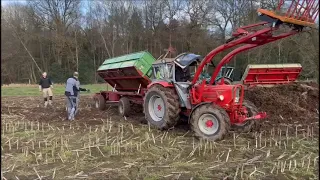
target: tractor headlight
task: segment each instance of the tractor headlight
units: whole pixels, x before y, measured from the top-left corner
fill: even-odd
[[[235,98],[234,102],[237,103],[239,103],[240,99],[240,93],[241,89],[239,88],[238,88],[236,90]]]

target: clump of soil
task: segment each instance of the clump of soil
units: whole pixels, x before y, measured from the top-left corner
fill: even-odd
[[[294,83],[292,84],[275,86],[273,87],[255,87],[246,91],[245,95],[246,99],[250,100],[257,106],[260,111],[265,111],[268,115],[267,122],[274,125],[276,123],[290,124],[295,123],[301,124],[314,123],[318,121],[319,107],[319,88],[318,84],[312,83]]]

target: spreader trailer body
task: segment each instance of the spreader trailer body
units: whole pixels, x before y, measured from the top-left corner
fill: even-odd
[[[101,91],[95,94],[94,97],[95,106],[101,110],[105,110],[106,104],[113,104],[118,105],[119,109],[119,113],[123,116],[128,116],[131,108],[131,104],[143,104],[143,97],[147,89],[147,85],[151,83],[152,69],[151,67],[153,62],[156,60],[151,54],[145,51],[129,54],[118,57],[105,60],[103,64],[99,67],[97,71],[98,75],[102,78],[111,86],[110,90],[105,91]]]
[[[213,141],[222,139],[230,130],[245,132],[250,131],[257,120],[265,118],[267,113],[258,111],[253,102],[246,100],[244,96],[245,86],[285,84],[296,80],[302,69],[301,64],[263,65],[249,65],[240,84],[226,84],[223,77],[217,82],[217,78],[222,67],[229,63],[234,56],[242,52],[285,38],[295,35],[309,27],[313,28],[315,18],[318,14],[318,1],[312,0],[305,0],[301,3],[292,0],[290,6],[284,1],[280,1],[277,13],[270,11],[259,9],[259,16],[263,22],[238,28],[227,42],[211,51],[203,58],[198,55],[190,53],[183,53],[173,58],[165,58],[173,50],[169,48],[167,53],[156,60],[148,53],[132,54],[114,59],[106,60],[98,70],[98,74],[113,87],[113,91],[104,91],[96,94],[94,98],[100,108],[107,103],[119,103],[119,113],[125,116],[129,114],[131,104],[142,104],[145,117],[149,124],[159,129],[167,129],[176,125],[182,115],[187,118],[191,129],[195,135],[201,138]],[[234,47],[216,66],[208,83],[206,78],[201,78],[201,74],[206,73],[206,66],[212,63],[212,59],[219,53]],[[196,70],[192,78],[190,69],[194,65]],[[281,11],[282,6],[288,8],[286,12]],[[151,60],[146,60],[147,55]]]

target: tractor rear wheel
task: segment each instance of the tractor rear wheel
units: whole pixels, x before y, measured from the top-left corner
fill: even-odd
[[[232,80],[230,79],[225,77],[224,80],[224,84],[229,85],[233,84],[232,83]],[[215,84],[219,84],[221,82],[222,78],[223,77],[217,79]]]
[[[205,139],[212,141],[221,140],[228,132],[230,128],[230,119],[227,113],[224,109],[217,105],[213,104],[203,104],[205,105],[201,105],[195,109],[191,116],[190,122],[191,128],[194,132],[196,136],[200,138]]]
[[[119,114],[122,116],[127,116],[125,117],[129,116],[131,108],[131,105],[129,99],[125,97],[121,97],[123,98],[120,98],[118,106]]]
[[[254,126],[256,122],[253,118],[253,120],[249,120],[244,122],[244,123],[233,124],[231,127],[231,130],[239,132],[245,132],[243,133],[250,132],[253,126]],[[258,112],[257,107],[251,102],[247,100],[244,100],[243,102],[243,106],[245,106],[248,112],[248,117],[250,117],[256,115]]]
[[[174,89],[166,88],[159,86],[154,86],[149,89],[144,98],[144,106],[143,108],[146,120],[153,126],[157,127],[159,129],[167,129],[172,127],[176,124],[179,119],[180,107],[178,95],[176,93]]]
[[[103,111],[104,110],[106,109],[106,101],[104,97],[100,94],[95,96],[94,97],[95,108],[96,108]]]

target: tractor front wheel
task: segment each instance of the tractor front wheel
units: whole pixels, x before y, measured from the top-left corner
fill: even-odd
[[[232,131],[242,132],[247,133],[245,132],[250,132],[252,128],[255,124],[256,121],[253,119],[254,120],[250,120],[243,122],[245,123],[237,123],[232,125],[231,128]],[[246,116],[250,117],[256,115],[258,112],[257,107],[251,102],[247,100],[244,100],[243,102],[243,106],[246,107],[247,111],[248,111],[248,115]]]
[[[131,108],[130,102],[128,98],[124,97],[122,97],[119,101],[118,107],[119,113],[122,116],[127,116],[125,117],[129,116]]]
[[[167,129],[172,127],[176,124],[179,119],[180,108],[178,96],[175,91],[174,89],[166,88],[159,86],[154,86],[149,89],[144,98],[144,107],[143,107],[146,120],[152,125],[158,128],[159,129]]]
[[[230,128],[230,121],[229,117],[227,113],[224,109],[217,105],[213,104],[203,104],[205,105],[201,105],[195,109],[191,116],[190,122],[191,128],[194,132],[196,136],[200,138],[205,139],[212,141],[221,140],[228,132]]]
[[[104,97],[100,94],[99,95],[95,95],[94,97],[94,101],[95,105],[94,103],[95,108],[96,108],[103,111],[104,110],[106,109],[106,101]]]

